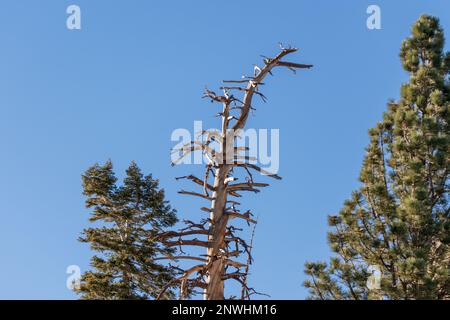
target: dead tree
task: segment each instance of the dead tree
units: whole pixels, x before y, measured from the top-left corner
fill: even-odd
[[[210,215],[199,223],[185,221],[186,227],[176,232],[168,232],[160,238],[167,245],[179,248],[181,255],[164,257],[161,259],[177,260],[192,260],[200,263],[186,270],[181,270],[182,275],[167,285],[160,295],[162,298],[166,289],[177,283],[180,287],[180,299],[184,299],[188,293],[197,288],[202,289],[206,300],[224,300],[224,281],[229,280],[238,281],[242,287],[242,299],[248,299],[257,292],[247,286],[248,267],[251,262],[251,246],[236,233],[243,230],[229,224],[232,219],[242,219],[250,225],[257,223],[250,211],[242,212],[238,209],[239,203],[232,198],[240,198],[243,191],[259,192],[259,188],[268,187],[268,184],[255,182],[252,170],[275,179],[282,179],[276,174],[268,172],[251,162],[252,158],[245,155],[248,147],[238,147],[236,143],[237,138],[246,124],[249,115],[253,108],[252,100],[256,95],[266,102],[266,98],[260,91],[264,79],[275,67],[285,67],[294,71],[298,69],[310,69],[312,65],[299,64],[281,60],[286,56],[298,50],[294,48],[283,48],[280,44],[281,52],[273,58],[264,57],[264,67],[255,66],[253,76],[243,78],[239,80],[226,80],[221,88],[222,96],[206,88],[204,97],[221,104],[223,110],[217,115],[221,117],[221,129],[201,132],[197,140],[184,145],[181,149],[172,151],[179,153],[179,158],[173,162],[173,166],[194,152],[201,151],[208,161],[203,179],[192,175],[176,178],[189,180],[203,189],[199,192],[187,191],[182,190],[178,193],[201,198],[210,202],[210,206],[201,209]],[[186,256],[183,249],[188,246],[206,247],[206,256]],[[237,175],[240,170],[247,176],[244,183],[236,183]],[[244,262],[237,261],[244,253],[247,257]],[[208,182],[213,179],[212,185]],[[234,94],[240,94],[240,98]]]

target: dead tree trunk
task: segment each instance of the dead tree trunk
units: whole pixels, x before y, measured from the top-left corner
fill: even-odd
[[[204,263],[183,271],[182,276],[167,285],[160,295],[162,297],[166,289],[176,282],[180,284],[180,299],[185,298],[188,290],[196,287],[203,289],[205,300],[224,300],[224,282],[231,279],[236,280],[242,285],[246,298],[257,292],[246,285],[248,265],[252,261],[250,253],[252,248],[241,238],[236,235],[236,231],[241,231],[230,225],[230,219],[243,219],[249,224],[255,222],[250,211],[243,213],[237,209],[238,203],[228,197],[241,197],[240,192],[246,191],[259,192],[259,188],[268,186],[268,184],[253,182],[252,170],[276,179],[281,179],[278,175],[267,172],[256,165],[249,163],[250,158],[240,154],[249,150],[248,148],[236,146],[236,139],[246,124],[250,111],[253,110],[252,99],[256,95],[266,100],[265,96],[259,91],[264,79],[276,67],[286,67],[292,70],[308,68],[313,66],[282,61],[283,57],[298,50],[294,48],[281,48],[281,52],[273,58],[264,58],[264,68],[255,67],[253,76],[234,81],[224,81],[225,85],[221,87],[224,95],[218,95],[212,91],[207,89],[204,96],[212,101],[222,104],[222,110],[219,114],[222,120],[221,129],[201,132],[202,141],[193,141],[179,149],[173,151],[180,153],[180,158],[173,162],[174,166],[184,157],[195,151],[201,151],[209,161],[203,180],[194,176],[181,177],[177,179],[187,179],[203,187],[203,193],[180,191],[180,193],[199,197],[211,201],[210,208],[202,207],[203,211],[209,212],[209,218],[203,220],[198,224],[191,221],[185,221],[187,227],[177,232],[169,232],[160,237],[168,245],[181,248],[185,246],[199,246],[207,248],[206,258],[185,256],[163,257],[171,260],[190,259]],[[244,169],[247,176],[245,183],[234,183],[238,169]],[[194,235],[207,235],[207,241],[185,238]],[[245,263],[237,261],[243,252],[249,256]],[[243,93],[243,98],[239,99],[232,94],[233,91]],[[215,177],[212,185],[208,183],[210,176]],[[235,268],[234,272],[229,272],[229,268]],[[168,239],[179,238],[173,242]]]

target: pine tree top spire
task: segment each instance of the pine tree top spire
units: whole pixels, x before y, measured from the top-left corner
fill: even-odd
[[[441,68],[444,44],[445,40],[444,36],[444,32],[440,25],[438,18],[427,15],[422,15],[412,27],[411,32],[411,36],[404,40],[401,49],[400,56],[405,70],[409,72],[417,72],[421,64],[422,65],[427,65],[434,68]]]

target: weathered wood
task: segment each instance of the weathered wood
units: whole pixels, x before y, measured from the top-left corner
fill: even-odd
[[[207,259],[197,257],[193,256],[168,256],[164,257],[159,257],[154,259],[155,261],[162,260],[171,260],[175,261],[180,260],[191,260],[203,262],[207,262]]]
[[[188,236],[193,235],[206,235],[210,232],[207,230],[189,230],[191,231],[177,232],[172,231],[163,233],[159,235],[159,238],[162,239],[172,238]]]
[[[203,194],[195,193],[197,192],[191,192],[182,190],[178,192],[179,194],[188,195],[194,196],[202,198],[209,200],[213,200],[213,197],[210,197]]]
[[[170,256],[165,258],[174,260],[183,259],[200,261],[205,263],[200,266],[196,266],[184,272],[182,276],[174,281],[181,283],[181,291],[180,298],[184,298],[187,286],[196,286],[204,289],[204,298],[208,300],[224,300],[224,281],[230,279],[237,280],[242,286],[247,298],[256,291],[247,287],[247,281],[248,267],[252,260],[251,255],[251,247],[241,238],[235,235],[236,230],[242,230],[229,225],[229,221],[233,219],[242,219],[250,223],[256,224],[256,220],[251,217],[250,210],[242,214],[236,207],[241,204],[228,198],[228,196],[241,197],[237,191],[246,191],[259,192],[259,188],[263,188],[270,185],[265,183],[255,183],[250,170],[254,170],[264,175],[277,179],[282,179],[277,175],[248,162],[256,159],[250,156],[237,154],[242,151],[247,151],[249,147],[240,147],[236,146],[237,133],[245,127],[250,111],[254,109],[252,105],[253,96],[260,96],[265,103],[266,98],[259,90],[265,78],[275,67],[285,67],[291,69],[300,69],[311,68],[313,65],[299,64],[280,60],[298,49],[292,48],[281,48],[281,52],[273,58],[265,58],[263,68],[254,66],[254,77],[244,77],[240,80],[227,80],[223,82],[239,84],[234,86],[222,86],[223,95],[219,95],[214,91],[206,89],[203,97],[222,104],[222,111],[217,114],[221,117],[221,130],[207,130],[202,132],[200,136],[206,135],[206,142],[194,141],[185,145],[178,151],[183,151],[182,158],[191,152],[201,150],[210,163],[206,167],[205,175],[203,180],[191,175],[177,179],[188,179],[203,187],[204,194],[182,190],[178,193],[199,197],[211,201],[209,209],[202,206],[201,210],[209,213],[209,219],[205,219],[203,224],[197,225],[187,220],[188,227],[178,232],[166,233],[163,240],[166,245],[173,246],[196,246],[205,247],[207,251],[203,258],[187,256]],[[230,184],[236,180],[234,175],[237,168],[244,168],[247,174],[247,182]],[[241,253],[248,253],[247,263],[230,260],[230,257],[238,258]],[[207,235],[207,241],[201,241],[197,239],[183,239],[183,236],[196,235]],[[226,266],[236,267],[237,271],[226,275]],[[208,183],[210,172],[214,172],[214,181],[212,185]],[[234,92],[244,95],[242,100],[229,93]],[[179,237],[178,241],[168,241],[164,239]],[[212,148],[213,143],[220,146],[217,151]],[[188,278],[196,272],[198,278],[192,279]],[[175,162],[182,161],[178,158]],[[207,229],[204,223],[208,223]],[[241,268],[245,268],[243,273]],[[211,196],[208,191],[212,192]]]
[[[249,214],[241,214],[237,212],[227,212],[227,215],[231,218],[239,218],[251,223],[255,224],[257,223],[256,220],[252,219]]]
[[[193,239],[195,240],[188,240],[168,241],[163,241],[164,244],[169,247],[184,246],[194,246],[205,247],[207,248],[211,246],[211,244],[212,243]]]

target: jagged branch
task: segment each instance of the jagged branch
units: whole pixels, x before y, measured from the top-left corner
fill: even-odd
[[[248,172],[250,171],[247,169],[252,169],[266,176],[279,180],[283,179],[282,178],[276,174],[271,173],[263,169],[256,165],[247,163],[236,163],[231,165],[234,167],[239,167],[243,168]]]
[[[209,200],[214,200],[214,198],[213,197],[207,196],[206,195],[194,192],[191,192],[182,190],[177,192],[180,194],[187,195],[189,195],[194,196]]]
[[[205,241],[201,241],[197,239],[193,239],[189,240],[180,239],[176,241],[168,241],[162,240],[163,244],[164,244],[168,247],[191,246],[205,247],[206,248],[211,247],[211,242]]]
[[[252,252],[255,234],[257,224],[255,223],[252,229],[252,232],[250,242],[247,253],[248,253],[247,258],[247,262],[245,267],[244,274],[242,277],[242,285],[241,296],[241,300],[250,299],[250,289],[247,285],[248,276],[250,268],[250,266],[253,262],[253,259],[251,254]]]
[[[236,86],[223,86],[219,88],[225,90],[235,90],[245,92],[250,92],[248,91],[252,89]],[[266,96],[260,92],[255,90],[254,93],[261,97],[261,99],[264,101],[262,102],[267,102],[267,100],[268,100]],[[257,85],[261,85],[260,83]]]
[[[252,219],[250,213],[250,212],[243,214],[236,212],[226,212],[226,213],[231,219],[236,218],[242,219],[250,223],[256,224],[257,223],[256,220]]]
[[[229,185],[229,187],[227,188],[234,190],[232,189],[236,189],[244,187],[257,187],[262,188],[270,186],[269,184],[263,183],[258,183],[248,182],[246,183],[242,183]]]
[[[196,177],[192,175],[188,175],[190,176],[177,177],[176,180],[178,180],[185,179],[190,180],[195,183],[206,188],[208,190],[214,191],[214,187],[207,183],[207,179],[208,177],[207,175],[205,180],[201,180],[201,179]],[[206,170],[209,171],[209,170],[210,169]],[[208,194],[205,195],[208,196]]]

